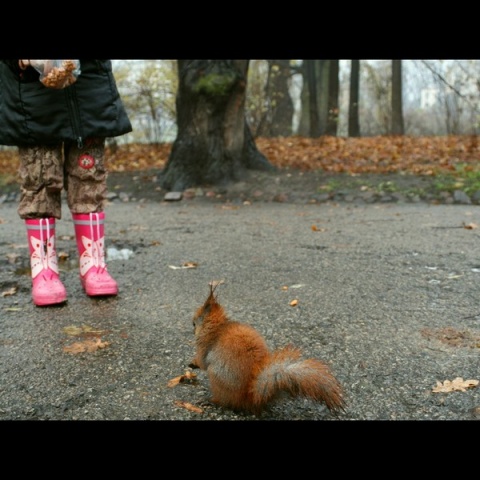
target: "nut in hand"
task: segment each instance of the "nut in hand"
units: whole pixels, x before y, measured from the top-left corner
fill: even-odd
[[[61,89],[66,87],[76,82],[76,77],[73,73],[76,67],[75,62],[71,60],[63,60],[61,66],[57,67],[53,67],[41,80],[44,85],[49,88]]]

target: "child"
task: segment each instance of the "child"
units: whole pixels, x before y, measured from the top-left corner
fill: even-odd
[[[65,189],[67,203],[73,219],[80,262],[80,279],[83,288],[88,296],[113,295],[118,294],[118,285],[106,269],[105,258],[104,223],[105,219],[104,205],[106,197],[105,138],[123,135],[133,130],[118,92],[110,60],[0,60],[0,144],[18,147],[20,160],[19,175],[21,194],[18,209],[20,218],[25,220],[30,254],[32,279],[32,298],[35,305],[46,306],[66,302],[67,293],[58,273],[58,262],[55,246],[55,221],[61,219],[61,191]]]

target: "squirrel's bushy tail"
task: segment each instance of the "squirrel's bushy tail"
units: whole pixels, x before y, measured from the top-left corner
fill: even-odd
[[[330,411],[344,410],[343,388],[324,362],[316,359],[302,359],[300,349],[290,346],[273,351],[268,362],[259,374],[256,381],[253,393],[254,403],[258,405],[266,404],[281,392],[286,392],[295,397],[300,396],[325,403]]]

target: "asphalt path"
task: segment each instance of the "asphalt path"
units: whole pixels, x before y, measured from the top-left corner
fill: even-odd
[[[57,251],[61,256],[61,275],[68,292],[68,303],[58,307],[35,307],[31,301],[28,250],[24,224],[17,216],[15,203],[0,204],[0,420],[230,420],[234,421],[291,420],[474,420],[480,418],[480,357],[480,256],[479,241],[480,209],[475,205],[383,204],[360,205],[328,203],[302,205],[283,203],[222,204],[211,201],[182,200],[177,202],[112,202],[107,206],[106,237],[109,270],[121,285],[118,297],[96,299],[87,297],[80,287],[72,222],[65,207],[63,219],[57,223]],[[196,379],[175,383],[187,370],[194,353],[192,315],[207,296],[211,280],[225,281],[218,289],[219,300],[231,318],[251,324],[261,332],[272,349],[291,343],[303,349],[304,355],[327,361],[346,391],[346,411],[334,416],[321,404],[306,400],[285,398],[258,417],[208,404],[209,391],[207,375],[196,370]]]

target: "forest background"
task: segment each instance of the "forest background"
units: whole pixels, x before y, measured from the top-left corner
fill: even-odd
[[[480,183],[479,160],[480,152],[477,139],[479,125],[480,61],[476,60],[249,60],[245,107],[245,117],[257,147],[274,167],[307,170],[320,170],[346,174],[399,172],[433,176],[448,174]],[[123,99],[134,127],[133,133],[108,141],[111,171],[129,171],[165,167],[177,134],[177,115],[178,69],[176,60],[113,60],[114,72]],[[0,169],[3,183],[11,181],[17,169],[16,150],[3,146],[0,151]]]
[[[245,113],[254,137],[302,136],[307,137],[330,136],[349,137],[368,137],[395,134],[418,136],[470,135],[478,133],[480,117],[480,60],[249,60]],[[135,124],[134,132],[121,138],[123,143],[157,143],[172,142],[176,135],[177,62],[173,60],[115,60],[114,71],[123,98]]]

